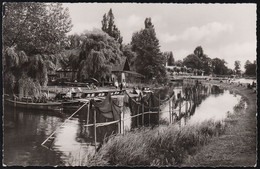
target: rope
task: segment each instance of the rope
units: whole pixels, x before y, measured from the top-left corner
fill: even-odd
[[[87,104],[90,102],[87,102],[84,104],[77,110],[68,118],[52,133],[41,145],[43,146],[57,131],[60,127],[61,127],[71,118],[80,110]],[[46,147],[45,145],[44,147]]]

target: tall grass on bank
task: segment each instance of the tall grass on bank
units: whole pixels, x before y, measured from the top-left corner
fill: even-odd
[[[144,128],[130,132],[124,135],[118,135],[111,137],[93,157],[81,165],[91,166],[106,165],[131,166],[160,166],[179,165],[183,162],[184,158],[195,153],[200,146],[208,143],[209,139],[214,136],[218,136],[218,135],[223,133],[225,129],[225,125],[221,122],[208,121],[200,124],[191,126],[187,125],[183,127],[179,127],[178,125],[170,125],[166,128],[159,131],[160,127],[152,130],[148,128]]]

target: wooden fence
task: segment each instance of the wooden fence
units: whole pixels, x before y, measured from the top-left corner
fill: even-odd
[[[87,105],[88,106],[87,111],[88,111],[87,116],[87,124],[83,126],[88,127],[93,127],[94,129],[94,140],[95,150],[97,150],[97,128],[99,127],[108,126],[113,124],[117,124],[118,126],[118,133],[125,133],[124,124],[125,121],[134,118],[141,116],[142,126],[144,126],[144,120],[145,116],[143,115],[149,114],[148,119],[148,124],[150,127],[150,115],[153,114],[158,114],[158,126],[159,124],[159,114],[169,112],[169,124],[173,123],[174,121],[173,116],[180,116],[182,112],[182,109],[185,105],[180,100],[179,105],[175,110],[174,107],[174,103],[173,99],[174,95],[170,98],[166,99],[162,101],[160,98],[160,94],[159,97],[159,106],[157,107],[151,107],[149,102],[149,106],[144,106],[146,105],[139,103],[130,97],[128,98],[133,100],[138,106],[138,112],[136,112],[140,114],[133,115],[129,117],[125,118],[125,113],[126,112],[122,111],[122,117],[120,114],[120,119],[114,121],[97,123],[96,109],[94,107],[93,114],[94,112],[93,119],[93,124],[88,124],[89,121],[90,103],[89,101],[87,102],[83,105],[68,118],[44,141],[41,145],[47,148],[49,148],[44,145],[49,139],[53,138],[53,136],[57,131],[60,127],[61,127],[71,118],[85,106]],[[161,111],[161,107],[163,104],[167,104],[168,103],[169,105],[169,110],[165,111]],[[150,111],[153,108],[158,108],[157,112]],[[150,110],[144,113],[144,108],[147,108]],[[185,113],[187,113],[187,102],[186,102],[186,106]],[[141,113],[139,113],[139,107],[141,107]],[[121,128],[123,128],[123,131],[121,131]],[[138,121],[139,123],[139,119],[137,119]],[[137,125],[139,125],[138,122]]]

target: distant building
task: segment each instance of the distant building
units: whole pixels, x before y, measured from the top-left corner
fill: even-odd
[[[77,80],[77,75],[78,71],[76,71],[69,67],[65,68],[60,68],[56,70],[57,78],[60,79],[67,79],[69,81],[73,81]]]
[[[144,76],[130,69],[130,65],[127,58],[125,57],[121,63],[117,65],[112,68],[111,81],[113,83],[117,81],[119,83],[124,83],[128,84],[135,83],[141,83],[144,78]]]

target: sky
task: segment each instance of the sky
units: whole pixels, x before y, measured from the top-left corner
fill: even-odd
[[[197,46],[201,46],[204,52],[208,57],[225,59],[228,67],[233,69],[235,60],[240,60],[242,70],[247,59],[253,62],[256,58],[256,47],[257,43],[256,36],[256,4],[194,4],[154,3],[71,3],[67,3],[62,6],[68,7],[73,26],[72,30],[67,34],[80,34],[86,31],[90,31],[94,29],[101,29],[101,21],[104,14],[108,12],[111,7],[115,18],[115,23],[122,35],[124,44],[130,43],[133,33],[139,31],[144,28],[144,22],[145,18],[150,17],[154,26],[157,37],[159,40],[161,52],[172,51],[174,56],[175,60],[183,59],[188,55],[192,53]]]

